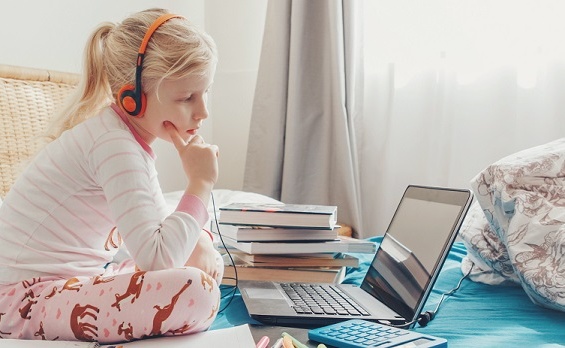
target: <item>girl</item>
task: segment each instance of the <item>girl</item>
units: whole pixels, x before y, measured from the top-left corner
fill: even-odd
[[[5,338],[96,341],[107,343],[132,340],[150,336],[192,333],[208,329],[216,315],[220,298],[218,285],[223,273],[223,263],[208,234],[201,229],[208,219],[207,203],[218,176],[218,147],[206,143],[196,132],[208,116],[206,100],[216,67],[217,56],[214,41],[183,18],[158,9],[136,13],[118,25],[104,23],[91,34],[85,52],[85,70],[75,97],[54,121],[50,136],[52,141],[40,151],[10,190],[0,210],[0,337]],[[178,151],[188,182],[184,195],[173,213],[168,214],[154,166],[155,157],[150,145],[157,138],[171,141]],[[111,261],[123,242],[132,257],[118,264]]]

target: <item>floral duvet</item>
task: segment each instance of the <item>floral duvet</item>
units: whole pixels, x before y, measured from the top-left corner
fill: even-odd
[[[521,285],[533,302],[544,307],[565,311],[565,138],[516,153],[493,163],[477,175],[470,183],[476,199],[463,224],[460,234],[469,252],[461,265],[464,274],[471,269],[471,279],[489,284],[497,284],[511,282]]]

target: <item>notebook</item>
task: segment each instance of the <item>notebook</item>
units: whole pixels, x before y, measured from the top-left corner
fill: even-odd
[[[265,281],[238,281],[238,287],[250,316],[260,322],[272,325],[307,327],[314,327],[331,324],[352,318],[383,322],[398,325],[411,323],[409,327],[414,325],[434,284],[472,201],[472,195],[469,190],[449,188],[409,185],[404,192],[361,285],[344,284],[288,283]],[[335,292],[333,302],[338,308],[334,309],[333,304],[325,305],[318,304],[318,295],[311,295],[312,291]],[[299,300],[298,295],[312,296],[314,300]],[[341,299],[342,295],[350,299]]]

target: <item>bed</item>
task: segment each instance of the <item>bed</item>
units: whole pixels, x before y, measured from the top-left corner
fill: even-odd
[[[442,303],[434,320],[425,327],[417,327],[413,330],[447,339],[450,347],[552,347],[565,346],[565,312],[547,309],[533,303],[521,286],[513,285],[488,285],[465,279],[462,283],[460,289]],[[0,199],[4,196],[18,173],[18,168],[32,153],[29,146],[45,125],[50,113],[62,102],[78,81],[78,75],[35,69],[0,65]],[[451,249],[433,292],[427,302],[425,310],[434,310],[442,294],[454,288],[462,277],[461,265],[468,248],[461,242],[456,242]],[[222,286],[224,296],[221,302],[221,308],[228,306],[218,316],[210,330],[245,324],[251,324],[255,332],[262,333],[260,324],[249,318],[240,295],[236,291],[232,298],[232,288]],[[227,190],[215,190],[216,202],[218,206],[234,201],[268,201],[272,198],[252,193]],[[360,254],[361,266],[356,269],[348,269],[344,282],[359,284],[371,260],[372,255]],[[165,195],[171,206],[175,206],[180,193],[172,192]],[[380,237],[371,237],[371,242],[380,243]],[[304,336],[306,331],[297,331]],[[289,331],[293,329],[278,328]]]
[[[558,347],[565,346],[565,313],[542,308],[532,303],[520,286],[492,286],[465,279],[456,293],[444,300],[434,320],[425,327],[416,326],[414,330],[447,339],[449,347]],[[461,260],[466,254],[466,249],[462,242],[456,242],[452,248],[432,293],[426,303],[425,310],[434,310],[442,294],[455,287],[463,275],[461,271]],[[259,324],[249,318],[240,295],[236,294],[227,311],[219,314],[211,329],[220,328],[247,323]],[[359,269],[349,269],[344,282],[356,284],[360,283],[371,259],[370,255],[358,254],[363,261]],[[222,300],[222,306],[230,300],[228,296]],[[375,236],[372,240],[378,243],[381,239]],[[229,294],[229,288],[224,288],[224,294]]]

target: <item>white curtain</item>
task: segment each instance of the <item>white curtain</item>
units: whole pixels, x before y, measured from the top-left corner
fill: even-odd
[[[469,187],[469,181],[487,165],[509,154],[562,137],[565,132],[565,2],[560,0],[372,0],[368,1],[273,1],[268,7],[279,6],[278,13],[268,15],[254,108],[246,174],[246,188],[291,201],[314,202],[339,202],[338,214],[348,211],[344,217],[356,227],[359,237],[381,235],[385,230],[404,189],[409,184],[461,187]],[[356,38],[357,45],[347,46],[343,55],[324,39],[343,26],[346,39]],[[329,15],[328,8],[343,3],[354,8],[363,4],[364,8]],[[296,18],[297,3],[312,10]],[[287,52],[273,49],[292,42],[299,37],[299,45],[289,44]],[[345,56],[344,65],[337,64]]]
[[[353,226],[357,231],[361,225],[354,119],[359,115],[362,105],[362,80],[354,77],[362,75],[361,33],[353,19],[361,17],[360,6],[353,0],[269,0],[258,77],[254,99],[244,182],[244,190],[265,194],[289,203],[338,205],[338,221]]]
[[[365,131],[360,149],[361,175],[363,216],[369,233],[381,234],[387,225],[403,189],[409,183],[468,187],[471,178],[489,164],[509,154],[562,137],[565,133],[565,20],[565,2],[541,0],[534,1],[512,0],[372,0],[365,3],[365,98],[363,122]]]

